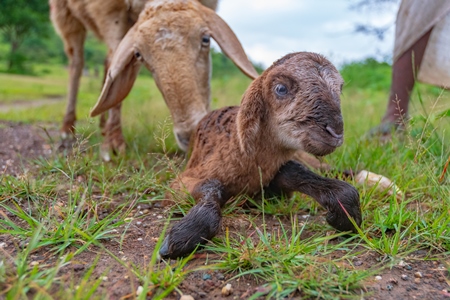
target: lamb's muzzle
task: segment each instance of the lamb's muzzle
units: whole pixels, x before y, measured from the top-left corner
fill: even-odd
[[[300,52],[287,55],[276,62],[251,84],[244,95],[240,107],[228,107],[217,110],[209,114],[199,123],[193,143],[192,153],[185,171],[172,183],[172,189],[179,192],[188,191],[198,202],[184,218],[170,229],[160,251],[161,257],[174,258],[186,255],[212,238],[219,231],[221,216],[221,209],[227,200],[241,193],[253,196],[261,192],[261,183],[267,194],[288,195],[296,191],[309,195],[328,211],[326,221],[339,231],[356,231],[354,224],[360,226],[362,219],[358,192],[354,187],[343,181],[321,177],[293,159],[299,149],[318,156],[329,154],[343,143],[343,122],[340,107],[340,97],[343,81],[337,69],[324,57],[316,53]]]

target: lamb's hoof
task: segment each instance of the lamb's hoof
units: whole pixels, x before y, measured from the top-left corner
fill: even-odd
[[[160,248],[158,254],[159,252],[159,257],[162,259],[172,258],[171,256],[171,252],[169,248],[169,236],[167,236],[164,240]]]
[[[219,205],[213,201],[208,202],[201,202],[192,208],[186,216],[173,226],[164,240],[159,251],[160,258],[166,258],[174,259],[186,256],[190,254],[200,246],[204,245],[213,237],[217,234],[220,228],[221,220],[221,214]]]
[[[360,204],[359,195],[358,191],[351,185],[343,181],[336,180],[336,186],[334,186],[335,199],[332,201],[333,203],[328,212],[326,218],[327,222],[336,229],[340,231],[352,231],[356,233],[357,229],[354,225],[360,227],[362,222],[362,217]],[[349,218],[350,216],[353,220],[353,223]]]

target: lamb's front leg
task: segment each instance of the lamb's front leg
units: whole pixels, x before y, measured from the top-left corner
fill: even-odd
[[[336,229],[343,231],[356,231],[354,226],[347,216],[346,211],[354,220],[359,227],[362,221],[359,197],[358,191],[352,185],[340,180],[322,177],[316,174],[301,164],[295,161],[290,161],[281,167],[278,173],[269,186],[269,190],[289,193],[293,191],[299,191],[312,197],[322,206],[328,210],[326,218],[327,222]]]
[[[198,245],[202,245],[216,235],[220,229],[222,216],[221,213],[221,208],[227,200],[225,193],[224,186],[217,180],[209,180],[198,183],[191,194],[198,203],[188,212],[189,213],[170,229],[168,234],[164,240],[158,254],[163,258],[175,258],[189,255]]]

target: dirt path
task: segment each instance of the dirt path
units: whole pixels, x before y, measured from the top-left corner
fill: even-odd
[[[30,101],[28,100],[17,100],[12,102],[4,103],[0,102],[0,113],[4,113],[8,112],[12,110],[20,110],[24,109],[40,107],[40,106],[58,103],[62,101],[64,101],[64,97],[50,97],[52,98],[47,98]]]

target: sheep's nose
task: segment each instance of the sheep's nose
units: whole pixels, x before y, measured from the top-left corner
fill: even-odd
[[[187,148],[189,145],[189,135],[177,133],[176,135],[177,137],[177,141],[179,145],[180,143]]]
[[[336,133],[336,132],[332,127],[328,126],[326,126],[326,129],[329,134],[337,139],[342,139],[343,137],[343,133],[340,134]]]

